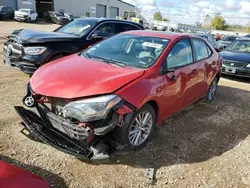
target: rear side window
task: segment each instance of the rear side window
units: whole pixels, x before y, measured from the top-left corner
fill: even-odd
[[[136,26],[130,24],[118,23],[114,25],[116,25],[116,32],[119,33],[132,30],[138,30],[140,29]]]
[[[204,41],[197,39],[192,39],[193,44],[194,46],[195,56],[197,61],[204,59],[210,56],[209,55],[208,47]],[[210,53],[211,55],[211,51],[210,49]]]

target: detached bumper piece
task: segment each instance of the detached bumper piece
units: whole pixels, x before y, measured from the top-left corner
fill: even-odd
[[[71,138],[65,134],[57,130],[50,125],[44,122],[43,119],[38,116],[38,115],[31,111],[19,106],[15,106],[16,111],[22,119],[26,129],[34,136],[45,143],[46,143],[62,151],[73,155],[80,158],[91,158],[93,155],[93,151],[89,149],[86,145],[84,145],[77,140]]]

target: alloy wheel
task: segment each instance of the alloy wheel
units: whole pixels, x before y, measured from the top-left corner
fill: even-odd
[[[131,145],[135,146],[139,146],[145,142],[149,136],[152,130],[153,124],[153,118],[151,113],[147,112],[140,112],[135,118],[129,131],[129,141]]]
[[[208,96],[209,101],[212,101],[215,95],[217,87],[217,83],[215,79],[210,87],[209,91]]]

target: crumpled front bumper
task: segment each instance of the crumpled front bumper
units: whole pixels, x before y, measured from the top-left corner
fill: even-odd
[[[92,154],[92,150],[85,145],[84,145],[79,141],[75,139],[70,138],[69,136],[59,131],[46,122],[40,117],[35,113],[20,106],[15,106],[16,111],[22,119],[26,130],[28,130],[30,134],[43,142],[48,144],[62,151],[73,155],[80,158],[90,158]],[[39,107],[37,109],[39,112]]]

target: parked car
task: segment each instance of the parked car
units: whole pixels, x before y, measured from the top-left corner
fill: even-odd
[[[8,40],[4,44],[4,62],[11,66],[19,69],[23,72],[32,75],[37,68],[44,64],[56,59],[78,52],[99,41],[121,32],[129,30],[140,30],[144,28],[141,25],[133,22],[106,18],[105,19],[91,18],[84,19],[84,18],[75,19],[75,20],[64,26],[60,27],[53,32],[47,32],[28,30],[15,30],[12,34],[8,36]]]
[[[67,17],[69,21],[71,21],[77,18],[80,18],[78,17],[77,17],[70,13],[64,13],[64,17],[65,15]]]
[[[71,21],[69,17],[70,16],[67,16],[62,13],[56,12],[50,12],[52,11],[48,12],[48,17],[46,21],[50,21],[56,24],[63,25],[64,25],[70,22]]]
[[[220,76],[222,59],[209,43],[200,38],[184,34],[172,34],[148,31],[129,31],[115,36],[101,42],[81,52],[52,62],[38,69],[32,77],[27,87],[27,94],[22,101],[30,110],[18,106],[14,107],[22,119],[27,130],[45,142],[64,151],[80,157],[89,157],[93,159],[99,158],[99,154],[109,156],[107,151],[110,146],[126,146],[132,149],[137,149],[143,147],[153,134],[155,129],[163,120],[172,115],[184,107],[200,99],[207,103],[211,102],[215,95]],[[34,114],[30,109],[37,109],[38,113]]]
[[[15,14],[14,19],[17,21],[22,21],[29,22],[36,21],[38,16],[37,12],[34,11],[30,9],[20,9],[17,11],[15,11]]]
[[[40,188],[49,188],[49,183],[45,180],[37,176],[25,171],[22,169],[14,166],[6,162],[2,161],[0,161],[0,187],[3,188],[35,188],[33,187]]]
[[[250,34],[248,34],[243,37],[250,38]]]
[[[218,41],[219,47],[220,49],[224,49],[231,43],[236,40],[237,37],[233,36],[225,36],[223,39]]]
[[[14,19],[14,10],[12,8],[5,6],[0,6],[0,20],[7,19]]]
[[[222,48],[214,38],[211,34],[204,34],[196,33],[194,34],[202,38],[203,38],[209,42],[214,48],[217,52],[219,52],[223,49]]]
[[[222,73],[225,74],[242,77],[246,77],[250,78],[250,38],[238,38],[233,42],[222,52],[219,54],[223,57],[223,62]]]

